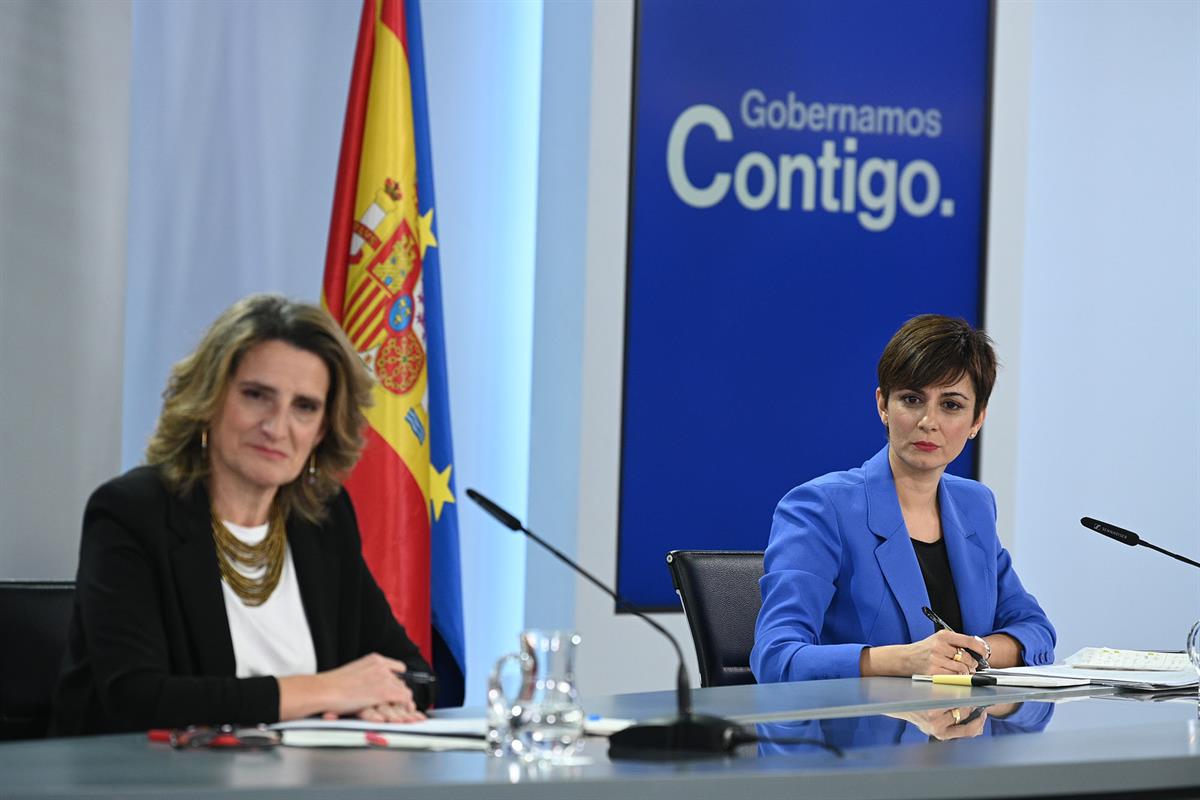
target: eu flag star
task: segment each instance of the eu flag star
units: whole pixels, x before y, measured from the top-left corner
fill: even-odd
[[[454,503],[455,499],[449,486],[452,468],[452,464],[448,464],[444,470],[439,471],[431,463],[430,468],[430,482],[429,486],[430,500],[433,506],[433,513],[435,521],[440,518],[444,504],[448,502]]]
[[[438,244],[433,232],[433,217],[434,211],[431,207],[425,214],[420,216],[419,221],[419,237],[421,252],[421,257],[423,260],[427,249],[429,246],[437,247]]]

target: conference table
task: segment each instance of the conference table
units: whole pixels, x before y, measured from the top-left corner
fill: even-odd
[[[891,678],[868,678],[700,689],[694,693],[695,711],[732,718],[772,742],[745,745],[729,756],[680,762],[609,761],[605,739],[591,737],[570,764],[546,766],[490,757],[480,752],[418,752],[389,749],[277,748],[262,750],[175,750],[136,734],[0,743],[0,798],[401,798],[684,798],[688,800],[798,798],[1011,798],[1139,796],[1165,798],[1200,797],[1200,726],[1195,695],[1164,702],[1130,699],[1101,686],[1051,690],[1008,687],[955,687]],[[670,691],[585,698],[588,713],[642,719],[671,713],[675,700]],[[842,749],[841,756],[822,747],[782,741],[800,736],[818,739]],[[442,711],[446,715],[481,715],[480,709]],[[938,738],[966,732],[979,734],[950,740]],[[945,726],[951,713],[961,724]]]

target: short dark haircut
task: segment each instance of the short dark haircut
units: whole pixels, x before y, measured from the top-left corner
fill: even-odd
[[[976,420],[986,407],[995,382],[997,367],[997,360],[991,339],[984,331],[973,328],[965,319],[925,313],[908,320],[893,336],[883,351],[877,366],[878,385],[886,401],[894,390],[905,388],[918,389],[929,386],[943,386],[957,382],[964,376],[970,377],[975,393],[974,416]]]

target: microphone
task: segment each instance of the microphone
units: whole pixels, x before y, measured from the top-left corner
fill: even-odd
[[[1137,533],[1088,517],[1082,517],[1080,521],[1083,526],[1103,535],[1130,546],[1140,545],[1164,554],[1184,563],[1200,568],[1200,563],[1155,545],[1142,539]]]
[[[1135,533],[1094,519],[1089,517],[1083,517],[1080,521],[1082,525],[1110,538],[1130,546],[1137,546],[1140,542],[1140,537]]]
[[[732,751],[737,745],[754,739],[737,724],[723,718],[693,713],[691,703],[691,686],[682,650],[675,636],[660,624],[643,613],[630,607],[616,592],[569,557],[525,527],[520,520],[491,500],[473,489],[467,488],[467,496],[508,529],[522,533],[615,600],[618,607],[635,615],[667,638],[675,650],[679,663],[676,683],[677,715],[633,725],[611,735],[609,753],[611,759],[684,760],[690,758],[718,755]]]

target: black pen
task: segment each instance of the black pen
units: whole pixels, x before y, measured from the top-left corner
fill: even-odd
[[[952,632],[956,632],[927,606],[923,606],[922,611],[925,615],[935,626],[939,630],[943,629]],[[978,665],[978,669],[988,669],[990,665],[988,664],[987,659],[980,654],[968,648],[961,648],[968,654],[974,658]]]

